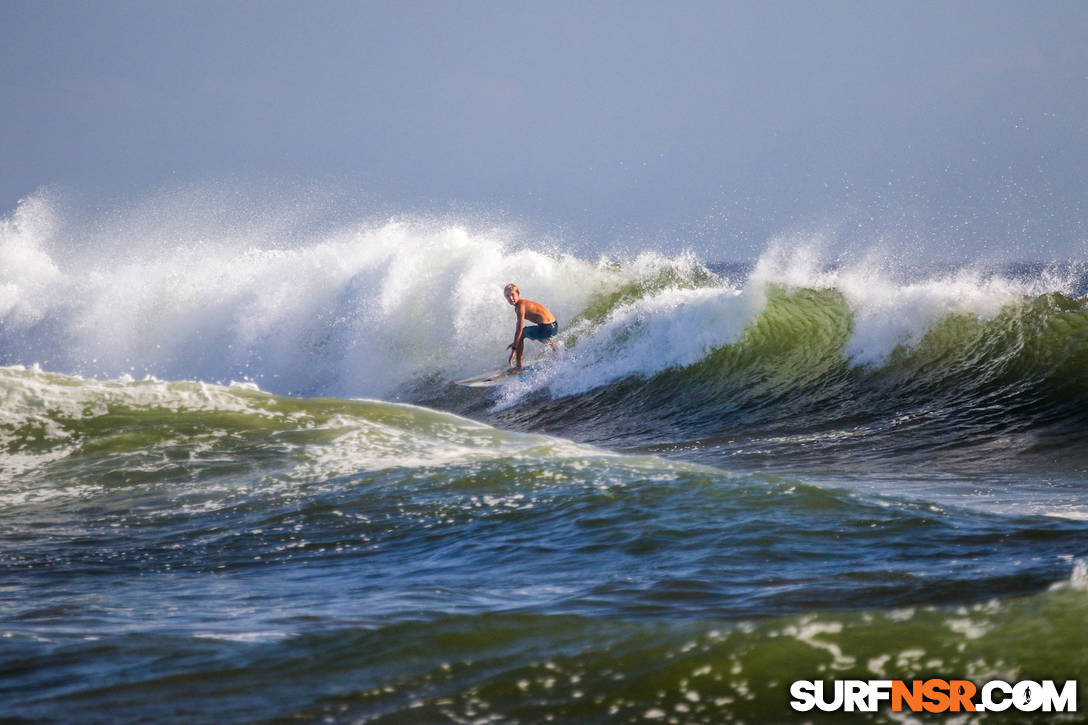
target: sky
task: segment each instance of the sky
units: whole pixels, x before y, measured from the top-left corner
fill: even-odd
[[[823,232],[849,240],[889,239],[936,254],[971,257],[1000,251],[1022,257],[1083,257],[1088,238],[1088,2],[839,2],[439,2],[41,1],[4,0],[0,13],[0,215],[43,186],[117,205],[170,185],[281,181],[353,189],[361,205],[406,214],[480,213],[498,215],[591,244],[623,240],[646,246],[689,246],[721,258],[752,256],[774,236]]]

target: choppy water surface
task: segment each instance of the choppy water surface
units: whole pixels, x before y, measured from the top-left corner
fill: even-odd
[[[794,679],[849,678],[1083,679],[1088,672],[1088,445],[1088,323],[1083,272],[1071,265],[905,271],[817,264],[796,250],[771,250],[752,268],[706,265],[690,257],[592,260],[527,251],[483,233],[399,224],[343,230],[300,245],[183,245],[88,268],[57,252],[63,237],[44,202],[30,200],[3,224],[0,245],[0,473],[0,716],[33,722],[736,722],[802,721],[787,705]],[[449,381],[501,365],[512,319],[500,289],[511,278],[558,313],[564,349],[543,374],[492,390],[458,388]],[[423,292],[456,302],[452,321],[420,307]],[[884,722],[889,712],[853,719]]]

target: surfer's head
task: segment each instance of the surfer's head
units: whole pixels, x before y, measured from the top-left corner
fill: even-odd
[[[516,284],[510,283],[504,287],[504,295],[508,302],[512,305],[516,304],[520,297],[520,292]]]

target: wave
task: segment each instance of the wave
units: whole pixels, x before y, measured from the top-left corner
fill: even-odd
[[[852,446],[879,455],[904,451],[920,453],[969,444],[979,456],[991,456],[997,446],[1002,459],[1030,452],[1052,453],[1073,443],[1078,455],[1085,454],[1079,440],[1088,423],[1084,410],[1088,394],[1088,310],[1085,302],[1056,292],[1014,298],[985,317],[969,309],[952,309],[937,317],[914,339],[902,338],[871,362],[852,351],[863,316],[840,289],[795,289],[772,284],[762,288],[763,306],[732,342],[708,348],[700,358],[650,373],[625,372],[618,380],[585,389],[578,367],[586,364],[575,354],[555,366],[551,391],[559,398],[513,399],[507,420],[570,431],[599,443],[629,445],[659,444],[671,449],[687,441],[700,448],[740,434],[768,437],[826,431],[826,440],[810,439],[806,454],[819,455]],[[644,343],[613,337],[615,347],[629,352]],[[609,357],[607,349],[589,367],[595,376]],[[583,426],[581,421],[599,421],[603,416],[611,420],[607,426]],[[794,452],[779,446],[767,458]],[[622,310],[616,317],[633,319],[631,310]],[[637,335],[640,322],[625,328]]]
[[[268,394],[249,382],[224,386],[199,382],[120,379],[95,380],[17,367],[0,369],[0,504],[31,506],[56,499],[93,499],[100,495],[125,495],[144,486],[188,482],[170,493],[185,496],[201,495],[203,507],[234,505],[238,493],[272,497],[309,485],[334,481],[339,477],[388,471],[409,479],[416,471],[482,463],[496,464],[526,456],[542,457],[558,464],[568,459],[612,459],[612,454],[552,437],[503,430],[452,414],[412,405],[364,399],[296,398]],[[249,481],[243,487],[231,488],[230,481]]]
[[[516,432],[419,406],[371,400],[301,399],[271,395],[248,386],[148,380],[97,381],[17,368],[0,368],[0,506],[12,521],[32,521],[44,517],[70,523],[78,531],[106,532],[100,548],[112,551],[115,564],[141,561],[150,542],[144,537],[110,539],[115,527],[163,526],[167,540],[157,547],[179,568],[207,569],[221,556],[223,566],[237,566],[235,546],[222,547],[224,531],[267,565],[295,555],[300,541],[325,535],[350,542],[389,540],[422,527],[427,545],[459,552],[465,541],[463,530],[502,520],[501,530],[567,544],[537,550],[539,563],[528,563],[520,553],[509,560],[512,580],[557,574],[555,566],[569,567],[580,588],[609,579],[614,561],[593,556],[603,546],[654,563],[645,576],[674,581],[678,592],[640,589],[595,593],[587,599],[605,608],[633,597],[649,607],[695,608],[697,614],[730,612],[735,597],[747,608],[769,596],[761,608],[833,606],[843,592],[809,570],[809,556],[831,556],[837,545],[826,540],[827,525],[865,528],[878,521],[882,532],[916,532],[903,539],[893,536],[875,560],[873,550],[835,555],[838,564],[898,571],[895,580],[867,589],[849,583],[855,602],[917,596],[923,583],[926,601],[961,600],[959,572],[948,581],[926,572],[928,548],[997,537],[1003,542],[976,578],[977,591],[1009,594],[1052,574],[1046,561],[1010,580],[1004,559],[1026,557],[1009,532],[1018,528],[1026,545],[1043,539],[1064,547],[1078,536],[1085,509],[1080,494],[1044,487],[1026,504],[957,493],[953,484],[927,491],[924,502],[904,497],[906,490],[854,487],[841,477],[819,485],[807,478],[747,474],[651,455],[621,454],[541,434]],[[760,556],[775,549],[798,585],[805,581],[805,599],[795,602],[761,580],[718,576],[723,560]],[[499,563],[493,556],[466,551],[457,576],[478,565],[491,572]],[[558,607],[572,592],[561,589],[541,596],[558,598]],[[73,550],[73,556],[99,556],[94,548]],[[776,530],[782,516],[793,522],[789,531]],[[704,581],[681,603],[693,581]],[[430,607],[444,607],[441,598],[427,600]],[[676,530],[698,531],[677,540]],[[444,586],[462,588],[456,576]]]
[[[48,195],[25,198],[0,229],[0,364],[40,365],[51,370],[88,376],[150,375],[167,380],[193,379],[209,382],[252,381],[275,393],[393,398],[414,382],[437,374],[448,380],[494,368],[506,360],[503,350],[512,334],[512,317],[502,297],[503,284],[515,279],[527,293],[546,301],[564,322],[574,318],[596,291],[616,289],[632,282],[699,269],[697,263],[647,254],[622,265],[536,250],[510,230],[490,228],[479,230],[455,223],[402,220],[346,223],[330,230],[325,222],[313,228],[224,222],[210,227],[205,218],[189,219],[193,204],[180,200],[135,211],[120,223],[65,221]]]
[[[774,242],[753,267],[707,263],[687,254],[585,259],[538,245],[518,230],[426,220],[350,221],[336,226],[218,212],[194,215],[192,199],[168,200],[134,210],[117,222],[66,220],[47,194],[27,198],[0,226],[0,361],[92,377],[134,376],[222,383],[240,379],[275,393],[403,400],[609,446],[656,446],[730,456],[738,447],[721,446],[738,435],[759,435],[763,460],[831,454],[845,445],[872,448],[879,456],[954,448],[968,441],[979,458],[1003,444],[1012,454],[1065,448],[1073,433],[1083,431],[1088,314],[1085,310],[1085,269],[1075,264],[1022,266],[976,264],[942,269],[903,269],[886,255],[831,262],[806,243]],[[491,392],[457,390],[449,381],[503,365],[513,321],[500,289],[515,280],[525,295],[547,303],[560,319],[563,351],[544,375]],[[784,447],[763,443],[814,432],[827,434],[794,457]]]
[[[508,386],[499,406],[504,423],[556,431],[599,444],[690,455],[713,461],[778,466],[825,464],[848,456],[852,464],[867,465],[880,458],[910,465],[935,459],[972,467],[1061,458],[1081,468],[1088,464],[1083,434],[1088,425],[1088,302],[1079,294],[1087,277],[1077,265],[994,270],[963,268],[912,275],[922,280],[911,282],[872,267],[827,269],[802,249],[775,261],[780,250],[765,256],[738,286],[722,277],[685,288],[679,284],[632,299],[608,299],[574,327],[575,346],[531,385]]]
[[[508,719],[601,722],[649,717],[697,722],[789,720],[785,683],[794,679],[966,677],[973,680],[1079,678],[1086,672],[1083,491],[1077,491],[1076,517],[1055,514],[1042,495],[1020,493],[996,511],[976,492],[953,503],[900,479],[886,490],[852,489],[840,478],[822,487],[800,477],[728,471],[654,456],[618,454],[541,434],[508,431],[441,411],[390,401],[279,397],[245,384],[226,386],[191,381],[97,380],[8,366],[0,377],[0,507],[5,515],[7,620],[3,640],[4,715],[38,721],[145,719],[167,722],[346,719],[375,721]],[[283,672],[305,673],[286,687]]]

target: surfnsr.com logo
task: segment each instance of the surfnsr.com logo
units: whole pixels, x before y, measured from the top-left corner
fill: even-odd
[[[948,712],[998,712],[1013,709],[1023,712],[1077,712],[1077,680],[1068,680],[1059,688],[1052,679],[1038,682],[1028,680],[1012,683],[996,680],[990,681],[979,687],[969,680],[927,679],[907,682],[902,680],[835,680],[828,689],[823,681],[798,680],[790,686],[791,706],[795,711],[807,712],[815,708],[823,711],[874,712],[887,702],[893,712],[903,711],[939,713]]]

